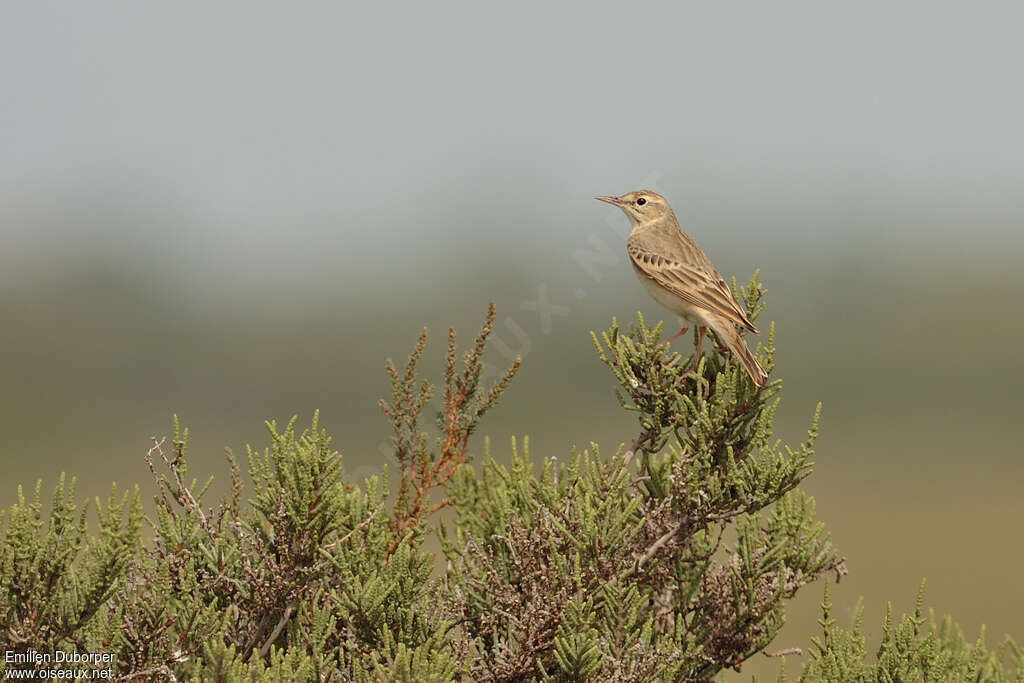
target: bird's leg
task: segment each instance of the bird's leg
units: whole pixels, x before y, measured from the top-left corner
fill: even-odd
[[[667,346],[670,342],[686,333],[688,331],[688,327],[681,327],[680,331],[665,340],[662,344]]]
[[[716,348],[721,355],[725,355],[730,352],[727,346],[721,343],[717,336],[714,336],[713,338]]]
[[[701,348],[703,339],[707,332],[707,326],[700,326],[698,329],[698,336],[693,357],[692,370],[696,371],[698,366],[701,354]]]

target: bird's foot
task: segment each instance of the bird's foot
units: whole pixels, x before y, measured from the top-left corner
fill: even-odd
[[[701,356],[701,348],[703,340],[707,332],[707,327],[703,326],[698,329],[698,337],[693,356],[692,367],[692,371],[696,373]]]
[[[695,353],[691,365],[691,372],[696,373],[698,369],[700,360],[702,355]]]
[[[667,346],[675,339],[683,335],[688,331],[688,327],[682,327],[680,331],[665,340],[660,344]]]

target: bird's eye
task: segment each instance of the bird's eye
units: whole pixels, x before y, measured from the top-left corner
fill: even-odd
[[[641,197],[636,200],[636,204],[640,206],[646,205],[647,201],[644,197]]]

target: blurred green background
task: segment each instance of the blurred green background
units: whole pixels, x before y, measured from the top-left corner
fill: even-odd
[[[491,298],[498,303],[494,367],[522,354],[524,369],[482,428],[502,457],[510,435],[530,434],[534,455],[560,455],[594,440],[610,451],[634,435],[633,417],[617,408],[610,376],[595,357],[587,332],[643,313],[654,321],[664,315],[636,282],[625,256],[626,219],[591,197],[648,187],[661,191],[722,272],[744,281],[760,266],[777,335],[777,374],[786,380],[778,435],[799,442],[818,399],[825,403],[817,468],[807,485],[852,571],[834,593],[841,621],[863,594],[874,647],[886,599],[909,610],[920,578],[928,577],[928,605],[955,615],[973,638],[980,626],[1024,638],[1022,453],[1024,246],[1024,96],[1017,84],[1024,50],[1017,34],[1024,12],[1018,3],[819,4],[576,3],[503,9],[474,3],[438,3],[391,12],[374,3],[122,3],[100,0],[81,7],[43,1],[6,6],[0,21],[0,386],[2,501],[14,501],[17,483],[53,485],[61,470],[78,475],[81,494],[105,494],[112,480],[154,492],[143,458],[151,435],[167,435],[173,411],[193,430],[193,472],[226,476],[222,448],[265,444],[263,420],[320,410],[353,478],[367,476],[387,460],[388,428],[375,403],[389,391],[383,359],[403,359],[424,324],[434,333],[426,365],[438,378],[448,324],[470,341]],[[822,591],[813,585],[795,603],[777,648],[808,645]],[[775,671],[778,661],[756,658],[737,679]]]

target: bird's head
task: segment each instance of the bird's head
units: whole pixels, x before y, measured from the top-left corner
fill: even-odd
[[[664,217],[673,215],[672,210],[667,201],[658,193],[648,190],[637,190],[617,197],[600,196],[595,199],[617,206],[622,210],[634,225],[655,221]]]

